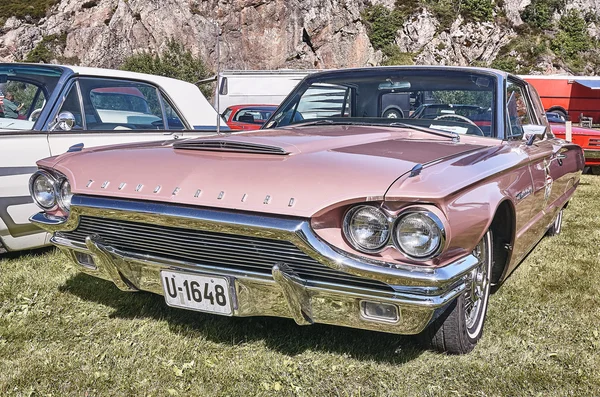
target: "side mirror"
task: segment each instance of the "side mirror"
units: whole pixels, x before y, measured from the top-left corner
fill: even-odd
[[[54,122],[50,125],[49,130],[52,131],[58,130],[65,131],[69,131],[72,129],[76,122],[74,115],[71,112],[65,111],[59,113]]]
[[[545,136],[547,131],[547,127],[543,125],[537,125],[529,124],[527,125],[523,125],[524,135],[527,140],[527,146],[531,146],[536,139],[543,140]]]

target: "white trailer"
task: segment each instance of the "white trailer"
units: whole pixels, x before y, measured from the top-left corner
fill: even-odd
[[[219,73],[219,91],[218,99],[215,97],[215,107],[221,115],[229,106],[244,104],[266,104],[279,105],[298,83],[307,75],[319,71],[317,70],[231,70]]]

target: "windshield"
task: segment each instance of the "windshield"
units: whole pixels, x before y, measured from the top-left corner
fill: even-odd
[[[36,66],[29,67],[24,65],[0,65],[0,129],[19,130],[31,130],[56,86],[62,73],[59,69],[50,67]]]
[[[370,70],[350,70],[311,76],[304,80],[288,97],[263,128],[272,128],[318,122],[333,124],[405,124],[461,134],[470,134],[491,137],[497,137],[497,132],[494,128],[496,92],[496,84],[495,77],[475,71],[466,71],[435,69],[395,68],[382,68]]]

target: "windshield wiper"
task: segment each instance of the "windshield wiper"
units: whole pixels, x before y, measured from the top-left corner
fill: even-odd
[[[398,122],[394,122],[386,125],[393,126],[407,128],[434,135],[439,136],[451,138],[455,142],[460,142],[460,134],[454,132],[438,130],[430,128],[417,126]]]
[[[336,122],[332,120],[328,119],[320,119],[322,120],[311,121],[313,122],[302,123],[296,124],[299,125],[303,126],[324,125],[339,125],[352,124],[349,122]]]
[[[303,126],[326,125],[348,125],[371,126],[383,127],[387,126],[409,128],[418,131],[443,137],[451,138],[453,142],[460,142],[460,136],[458,133],[454,132],[438,130],[430,128],[417,126],[398,122],[389,123],[371,123],[352,121],[336,121],[329,119],[322,119],[314,121],[300,124],[299,125]]]

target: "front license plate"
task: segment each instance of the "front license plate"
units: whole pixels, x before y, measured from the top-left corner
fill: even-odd
[[[225,315],[232,315],[231,300],[228,280],[224,277],[204,276],[163,270],[160,274],[166,303],[170,306],[206,312],[210,312]]]

